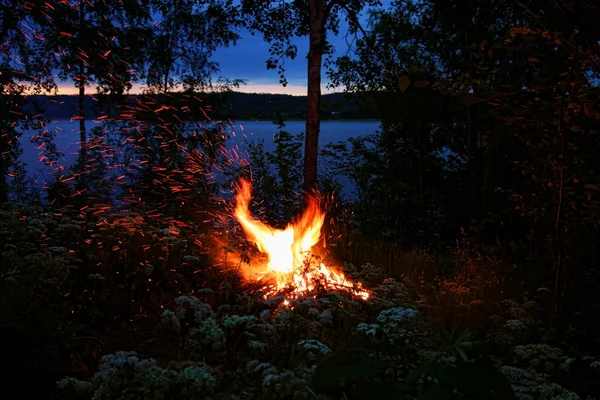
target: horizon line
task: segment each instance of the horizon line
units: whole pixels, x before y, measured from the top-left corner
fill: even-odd
[[[286,93],[264,92],[249,92],[234,90],[232,90],[231,93],[237,93],[253,95],[278,95],[296,97],[306,97],[308,94],[290,94]],[[33,96],[71,96],[75,97],[79,96],[79,93],[70,93],[59,92],[55,93],[38,93]],[[154,93],[134,93],[130,92],[123,95],[145,95],[162,94],[162,92]],[[340,91],[334,91],[336,92],[321,93],[322,96],[336,94],[343,94],[346,92]],[[85,96],[95,96],[99,94],[95,92],[89,92],[89,91],[85,93]],[[168,94],[179,93],[185,93],[182,91],[172,91]]]
[[[307,96],[307,86],[303,85],[288,85],[285,87],[279,84],[248,84],[237,88],[233,92],[252,94],[276,94],[287,95],[297,97]],[[56,95],[78,95],[79,89],[73,85],[62,83],[58,83]],[[132,90],[129,91],[125,94],[132,95],[143,95],[147,87],[138,84],[133,86]],[[344,88],[329,89],[326,85],[321,85],[321,94],[344,93]],[[92,95],[97,94],[94,86],[87,86],[86,95]],[[176,93],[182,91],[174,90],[169,93]]]

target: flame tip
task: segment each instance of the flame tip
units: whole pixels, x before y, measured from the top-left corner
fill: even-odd
[[[354,295],[367,299],[369,295],[367,291],[355,289],[353,283],[347,281],[343,273],[328,267],[319,259],[315,262],[310,259],[313,246],[317,244],[321,237],[321,230],[325,220],[325,214],[320,207],[320,198],[314,193],[307,196],[306,206],[302,214],[296,219],[288,224],[285,229],[276,229],[260,221],[251,215],[249,207],[252,196],[252,184],[247,178],[241,177],[236,187],[234,216],[242,227],[248,239],[255,243],[259,251],[267,254],[268,258],[264,271],[253,274],[248,270],[241,271],[257,281],[262,282],[265,275],[270,275],[275,282],[267,296],[275,294],[286,288],[291,288],[293,296],[303,295],[313,291],[320,285],[331,289],[343,289],[348,290]],[[361,285],[356,286],[361,289]]]

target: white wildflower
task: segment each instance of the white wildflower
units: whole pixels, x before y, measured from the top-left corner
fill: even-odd
[[[207,304],[202,302],[195,297],[189,296],[179,296],[176,300],[178,307],[177,317],[181,320],[184,319],[188,308],[193,312],[194,317],[197,322],[200,322],[210,317],[214,317],[214,313],[211,307]]]
[[[176,315],[172,311],[168,310],[164,310],[162,314],[161,315],[161,323],[171,328],[177,332],[180,332],[181,328],[181,325],[179,320]]]
[[[210,391],[214,388],[216,381],[215,377],[213,376],[211,372],[206,366],[200,364],[198,365],[188,366],[181,371],[181,376],[185,379],[198,391]]]
[[[332,353],[331,349],[320,341],[311,339],[300,341],[297,345],[300,352],[305,354],[309,361],[313,361],[320,357]]]
[[[265,351],[267,349],[268,345],[265,343],[261,341],[255,340],[249,340],[247,344],[247,347],[251,350],[255,352],[261,353]]]
[[[382,311],[377,318],[379,322],[383,323],[391,321],[399,322],[407,318],[412,318],[416,317],[417,311],[410,308],[406,309],[402,307],[397,307]]]
[[[376,336],[377,330],[381,327],[377,324],[372,324],[360,323],[357,327],[358,331],[363,333],[367,336]]]
[[[512,320],[507,320],[505,324],[506,327],[512,330],[518,331],[526,329],[526,326],[520,320],[514,319],[510,319]]]
[[[263,386],[268,387],[274,384],[279,378],[279,376],[274,374],[267,374],[263,379]]]
[[[271,310],[267,309],[265,309],[260,313],[260,317],[259,317],[261,321],[266,322],[270,319],[271,314]]]
[[[251,316],[246,316],[232,315],[225,318],[224,318],[223,322],[223,326],[228,329],[231,329],[239,325],[245,325],[253,323],[258,321],[257,317]]]
[[[324,310],[320,315],[321,322],[326,326],[330,326],[333,325],[333,318],[330,310]]]

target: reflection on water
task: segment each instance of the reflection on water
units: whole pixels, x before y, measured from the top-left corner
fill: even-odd
[[[229,146],[236,146],[243,152],[247,148],[246,144],[260,140],[264,140],[266,152],[274,150],[273,134],[278,130],[276,125],[267,121],[240,121],[230,126],[227,130],[231,138]],[[47,128],[56,134],[55,140],[58,150],[64,154],[58,164],[66,168],[75,163],[79,150],[79,121],[60,120],[49,123]],[[355,137],[374,133],[379,127],[379,122],[373,121],[321,121],[320,141],[321,145],[331,142],[343,141],[351,137]],[[29,175],[39,172],[49,173],[50,169],[44,166],[39,159],[41,152],[36,145],[30,143],[29,138],[36,133],[26,131],[21,138],[21,143],[23,150],[20,160],[26,163]],[[304,132],[305,126],[303,121],[292,121],[286,123],[285,130],[293,134]],[[96,126],[100,126],[98,122],[90,121],[86,123],[88,132]]]

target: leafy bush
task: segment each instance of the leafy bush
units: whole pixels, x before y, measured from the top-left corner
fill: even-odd
[[[162,310],[157,346],[170,349],[161,362],[139,358],[135,352],[121,352],[104,357],[99,370],[88,383],[66,378],[58,382],[61,393],[78,398],[110,399],[145,398],[175,399],[184,396],[193,398],[288,399],[333,399],[343,395],[350,399],[387,392],[399,398],[426,399],[433,395],[445,398],[522,398],[579,398],[553,381],[551,376],[535,369],[551,369],[571,363],[559,350],[544,345],[530,344],[515,347],[513,361],[526,368],[512,367],[482,355],[471,334],[457,332],[438,334],[422,317],[403,284],[388,279],[380,282],[369,301],[351,299],[338,293],[318,290],[304,297],[285,300],[285,295],[262,299],[240,293],[234,303],[211,306],[219,296],[215,290],[200,290],[201,296],[178,296],[173,303],[173,308]],[[349,267],[355,278],[373,281],[376,268],[371,264],[361,268]]]

